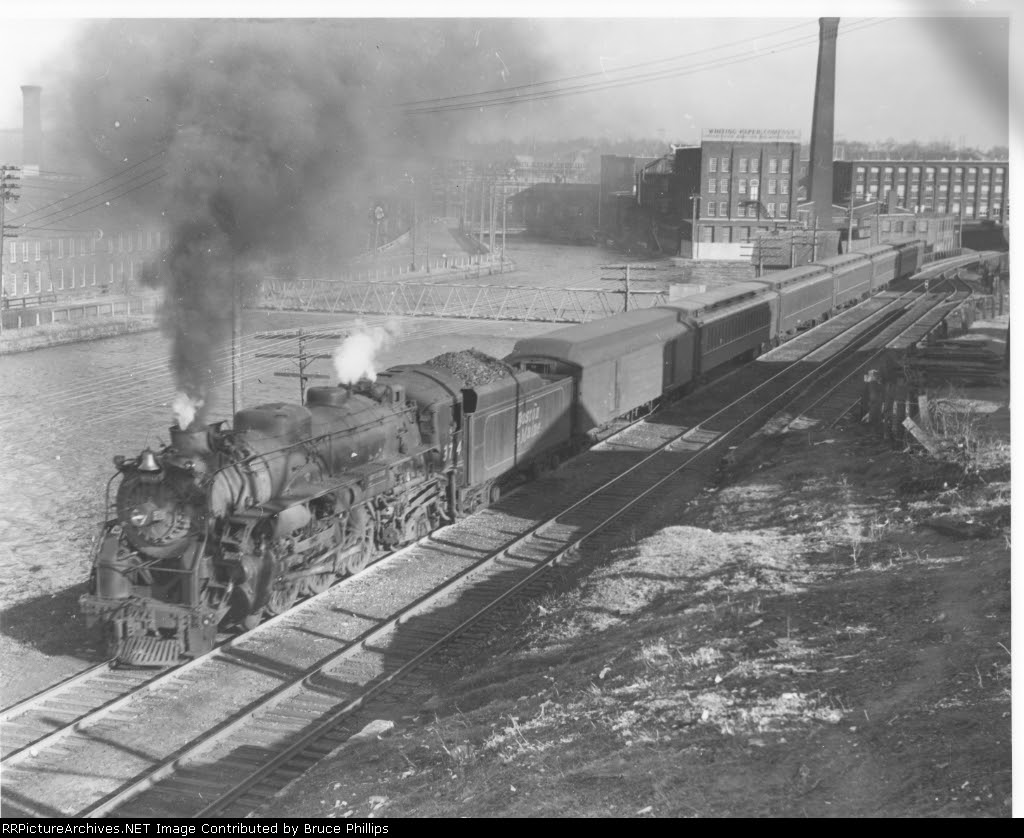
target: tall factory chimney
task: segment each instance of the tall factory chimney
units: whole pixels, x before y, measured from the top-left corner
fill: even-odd
[[[22,159],[23,171],[27,174],[38,174],[42,164],[42,148],[41,87],[33,85],[22,85],[21,89],[23,93],[23,154]]]
[[[833,166],[836,45],[839,18],[819,18],[819,49],[811,131],[809,181],[807,192],[809,198],[813,203],[813,211],[818,229],[831,228],[833,196]]]

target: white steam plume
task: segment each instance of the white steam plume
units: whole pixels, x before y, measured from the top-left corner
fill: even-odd
[[[353,384],[364,377],[373,382],[376,378],[375,360],[378,353],[393,342],[400,330],[398,322],[389,322],[379,326],[368,326],[357,320],[357,330],[345,338],[333,354],[335,369],[340,384]]]
[[[187,430],[196,418],[197,413],[201,410],[204,403],[202,399],[193,399],[186,394],[178,392],[172,402],[172,408],[177,425],[181,430]]]

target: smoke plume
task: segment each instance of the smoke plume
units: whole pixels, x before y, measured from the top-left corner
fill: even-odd
[[[203,21],[187,20],[94,21],[70,55],[76,63],[53,88],[63,105],[57,133],[78,144],[70,151],[100,175],[122,172],[131,165],[164,178],[131,196],[138,211],[127,223],[156,218],[170,234],[170,245],[151,281],[165,290],[165,330],[172,340],[171,361],[179,390],[195,403],[210,404],[210,390],[222,374],[232,320],[232,299],[253,297],[263,276],[328,273],[366,245],[367,215],[374,190],[407,174],[421,184],[431,155],[444,149],[453,136],[465,134],[479,114],[405,117],[397,103],[525,82],[525,67],[544,72],[526,22],[450,20]]]
[[[398,322],[389,322],[379,326],[368,326],[357,320],[357,331],[347,336],[333,353],[334,366],[340,384],[352,384],[365,377],[371,381],[376,381],[376,358],[379,352],[392,343],[399,333]]]

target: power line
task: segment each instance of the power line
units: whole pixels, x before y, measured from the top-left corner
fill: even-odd
[[[412,107],[404,109],[407,115],[441,113],[503,105],[512,105],[595,92],[694,74],[752,60],[763,57],[763,53],[747,53],[699,63],[694,65],[645,73],[634,76],[597,83],[585,83],[549,91],[539,91],[522,95],[503,95],[481,100],[422,107]],[[794,38],[774,45],[766,51],[772,54],[811,45],[817,42],[817,35]],[[847,27],[842,34],[848,34],[886,22],[888,18],[854,23]]]
[[[608,71],[602,71],[575,75],[543,81],[465,94],[399,103],[398,107],[413,108],[433,103],[438,103],[478,96],[499,95],[509,95],[515,91],[558,84],[590,78],[608,78]],[[629,65],[614,69],[613,73],[622,73],[633,70],[681,60],[688,57],[750,42],[748,37],[743,39],[661,59]],[[794,29],[807,27],[808,23],[802,23],[771,32],[761,37],[771,37]]]

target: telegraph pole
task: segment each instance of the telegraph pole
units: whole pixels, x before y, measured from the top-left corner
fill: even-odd
[[[259,340],[297,340],[297,358],[291,353],[259,353],[254,357],[265,358],[293,359],[297,360],[299,372],[273,372],[276,377],[295,377],[299,378],[300,396],[300,403],[305,405],[306,380],[311,379],[330,379],[328,374],[306,372],[307,368],[316,360],[329,359],[333,356],[328,353],[307,354],[309,341],[328,339],[343,339],[349,335],[345,333],[326,334],[317,332],[311,335],[300,330],[294,333],[280,334],[260,334],[253,336]]]
[[[624,311],[629,312],[629,307],[631,284],[631,271],[655,271],[659,269],[652,265],[626,264],[622,265],[602,266],[602,270],[624,270],[624,277],[621,279],[617,277],[601,277],[605,281],[624,282],[624,290],[620,293],[624,293]]]

